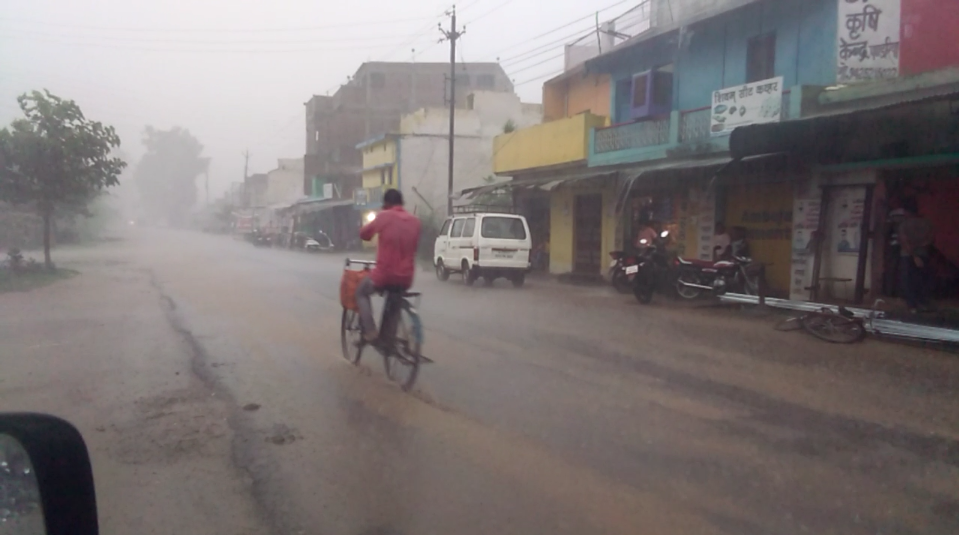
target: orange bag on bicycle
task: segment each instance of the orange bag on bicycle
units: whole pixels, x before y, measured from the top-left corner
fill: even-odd
[[[340,295],[341,304],[345,310],[358,311],[356,300],[356,292],[359,285],[369,274],[369,270],[355,270],[345,269],[341,280]]]

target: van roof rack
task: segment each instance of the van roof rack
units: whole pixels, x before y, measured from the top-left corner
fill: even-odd
[[[519,214],[515,208],[508,206],[503,206],[479,204],[470,204],[472,205],[454,206],[453,209],[453,214],[493,213]]]

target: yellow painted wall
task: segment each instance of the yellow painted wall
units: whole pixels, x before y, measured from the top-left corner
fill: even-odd
[[[544,83],[543,92],[544,122],[555,121],[574,116],[581,113],[588,112],[602,116],[610,116],[610,79],[608,75],[594,74],[584,76],[580,74],[574,74],[559,81]]]
[[[784,182],[769,184],[755,184],[729,187],[726,196],[726,227],[742,226],[748,229],[748,239],[753,258],[767,265],[767,280],[771,290],[788,295],[790,281],[792,216],[793,208],[793,183]]]
[[[548,122],[562,119],[567,117],[565,96],[566,94],[566,87],[563,81],[558,83],[547,83],[543,85],[543,121]]]
[[[363,149],[363,168],[366,169],[377,166],[390,163],[394,164],[392,173],[393,181],[395,185],[398,170],[396,163],[396,141],[393,139],[385,139]],[[365,171],[362,174],[364,188],[376,187],[381,185],[381,169]]]
[[[559,186],[550,193],[550,258],[549,269],[551,274],[565,274],[573,271],[574,225],[574,208],[576,195],[601,193],[603,202],[603,213],[601,255],[601,274],[605,276],[605,261],[611,251],[616,250],[615,240],[616,222],[614,210],[617,190],[615,181],[607,179],[604,183],[566,186]]]
[[[585,77],[574,76],[567,81],[568,100],[566,110],[567,116],[572,116],[580,113],[587,112],[605,117],[610,115],[610,80],[608,75],[589,75]]]
[[[498,136],[494,140],[494,172],[498,174],[506,174],[517,171],[583,161],[588,157],[588,134],[591,129],[605,125],[606,117],[589,114],[582,114],[570,118],[541,124]]]

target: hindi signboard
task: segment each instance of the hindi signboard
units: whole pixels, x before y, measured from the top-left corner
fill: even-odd
[[[713,92],[710,128],[711,135],[724,135],[728,134],[737,127],[760,123],[779,122],[781,117],[783,85],[784,77],[775,78],[724,89]]]
[[[852,83],[871,80],[893,78],[899,75],[901,0],[839,0],[837,83]]]

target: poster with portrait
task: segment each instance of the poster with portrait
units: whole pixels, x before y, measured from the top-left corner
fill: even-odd
[[[858,255],[860,248],[860,236],[866,196],[865,188],[851,188],[842,190],[837,196],[838,216],[835,221],[835,227],[831,229],[832,250],[836,253],[842,255]]]

